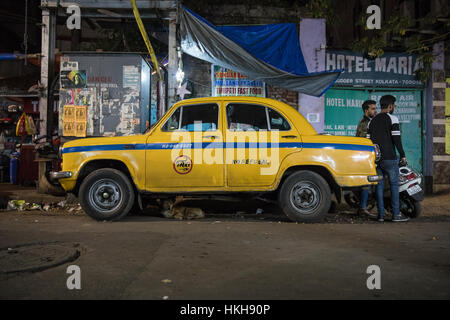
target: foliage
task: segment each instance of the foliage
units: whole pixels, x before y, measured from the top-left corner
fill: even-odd
[[[433,44],[450,39],[449,24],[448,18],[427,17],[418,19],[414,19],[404,15],[399,11],[394,11],[387,21],[382,22],[381,29],[368,30],[366,24],[368,14],[362,14],[357,21],[357,25],[363,29],[361,37],[353,42],[352,48],[353,50],[362,52],[372,59],[382,56],[385,48],[404,50],[411,54],[415,54],[424,66],[415,72],[418,79],[425,81],[431,76],[431,66],[435,58],[433,54]],[[448,11],[441,14],[448,17]],[[444,23],[440,22],[447,21]]]
[[[340,21],[338,17],[335,13],[334,3],[333,0],[311,0],[309,4],[307,6],[311,13],[313,18],[323,18],[325,19],[327,24],[330,25],[335,25],[339,23],[340,23]]]

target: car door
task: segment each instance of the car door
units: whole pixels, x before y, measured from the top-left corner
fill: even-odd
[[[289,122],[286,116],[274,108],[265,105],[239,102],[231,102],[226,105],[226,117],[227,123],[225,129],[226,153],[225,151],[226,163],[227,185],[233,187],[269,186],[273,184],[282,161],[288,154],[301,150],[301,138],[297,131]]]
[[[181,191],[193,191],[197,188],[204,189],[224,186],[224,171],[222,131],[220,117],[220,103],[209,103],[197,104],[187,103],[174,110],[168,119],[149,136],[146,147],[146,185],[148,190],[176,188]]]

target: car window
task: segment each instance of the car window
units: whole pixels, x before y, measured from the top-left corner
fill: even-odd
[[[171,131],[178,130],[179,128],[179,123],[181,111],[181,108],[178,108],[167,121],[162,128],[162,131]]]
[[[201,105],[193,105],[183,106],[177,109],[167,121],[162,128],[162,131],[173,131],[177,130],[190,131],[213,131],[217,130],[218,126],[218,105],[214,104],[203,104]],[[194,127],[197,123],[198,127]]]
[[[281,114],[274,110],[270,108],[268,108],[268,112],[270,127],[271,130],[274,130],[287,131],[291,129],[291,127],[289,123]]]
[[[242,131],[253,130],[257,131],[262,130],[267,130],[268,128],[266,110],[264,106],[249,104],[240,104],[232,103],[227,106],[227,113],[228,129],[236,131]]]
[[[215,104],[204,104],[200,105],[195,105],[183,106],[181,118],[181,124],[180,129],[190,131],[213,131],[217,130],[218,126],[218,106]]]

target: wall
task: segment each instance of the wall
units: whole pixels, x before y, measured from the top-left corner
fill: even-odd
[[[433,113],[432,120],[433,131],[432,144],[432,176],[433,192],[438,192],[444,190],[450,190],[450,155],[446,153],[445,138],[446,134],[445,123],[445,102],[446,98],[445,94],[446,82],[446,77],[450,76],[445,71],[444,65],[445,66],[443,50],[443,43],[441,46],[435,45],[435,53],[439,54],[436,58],[433,64],[432,91],[432,105],[428,106],[432,108]]]

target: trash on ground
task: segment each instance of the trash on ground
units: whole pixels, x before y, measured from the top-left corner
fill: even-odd
[[[11,200],[8,202],[7,209],[8,210],[17,210],[21,211],[28,210],[40,210],[41,208],[42,207],[38,204],[34,203],[28,203],[24,201],[26,200]]]
[[[59,204],[56,204],[60,207],[65,207],[66,206],[66,202],[67,201],[63,200],[57,203]]]

